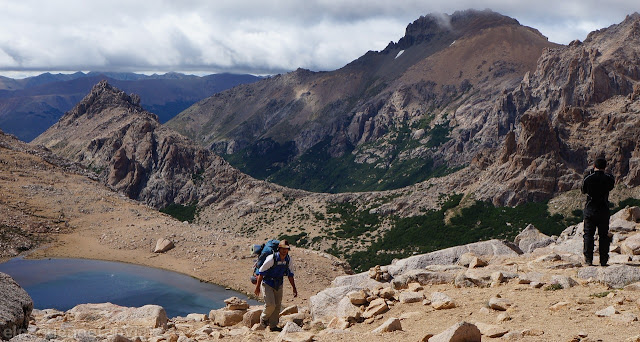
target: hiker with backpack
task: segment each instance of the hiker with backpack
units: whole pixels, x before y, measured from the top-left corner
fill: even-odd
[[[257,271],[256,286],[254,293],[258,297],[262,291],[265,303],[263,311],[260,317],[260,323],[263,328],[269,326],[271,331],[279,331],[282,329],[277,327],[279,320],[283,295],[283,288],[284,276],[287,276],[293,290],[294,298],[298,295],[294,279],[294,275],[292,271],[291,258],[289,255],[290,245],[287,240],[283,240],[278,243],[277,247],[278,251],[268,255],[264,260],[264,262]]]

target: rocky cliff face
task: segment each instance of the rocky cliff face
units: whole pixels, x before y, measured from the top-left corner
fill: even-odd
[[[627,17],[622,23],[591,33],[584,42],[574,41],[569,46],[545,51],[539,61],[535,72],[527,75],[517,88],[502,95],[491,114],[498,136],[504,139],[500,152],[492,154],[499,157],[483,162],[490,165],[477,193],[479,198],[490,199],[496,203],[512,205],[526,201],[548,199],[554,194],[579,187],[582,175],[596,157],[603,156],[610,162],[609,170],[615,175],[619,183],[632,187],[640,185],[638,177],[638,114],[640,110],[640,68],[640,15],[636,14]],[[494,184],[504,184],[498,188]]]
[[[91,91],[74,109],[69,112],[56,124],[36,139],[34,143],[44,145],[62,156],[77,162],[95,171],[105,184],[133,199],[140,200],[160,209],[171,203],[189,204],[194,202],[209,203],[222,200],[233,194],[240,196],[243,190],[261,187],[268,189],[269,185],[252,179],[234,169],[226,162],[208,150],[197,147],[184,137],[162,127],[154,114],[149,113],[139,106],[140,98],[136,95],[128,95],[105,82],[99,82]]]
[[[492,99],[518,84],[526,72],[532,71],[544,48],[556,47],[535,30],[522,26],[515,20],[490,11],[464,11],[448,16],[429,15],[420,18],[408,26],[404,37],[379,52],[370,52],[339,70],[318,73],[302,70],[264,80],[255,84],[242,86],[202,101],[182,113],[167,125],[222,154],[234,154],[233,163],[249,174],[264,177],[272,176],[271,180],[296,187],[296,179],[335,179],[328,173],[315,174],[320,168],[309,159],[323,165],[331,161],[347,170],[364,170],[364,175],[345,175],[359,182],[358,178],[374,178],[373,184],[362,187],[338,187],[336,191],[395,188],[394,179],[406,165],[413,165],[409,184],[428,178],[427,168],[465,166],[481,149],[498,146],[500,140],[491,128],[484,129],[487,117],[494,105]],[[333,188],[330,183],[326,188],[313,189],[323,191]]]

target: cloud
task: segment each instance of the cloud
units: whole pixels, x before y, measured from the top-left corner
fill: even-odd
[[[381,50],[390,42],[401,38],[407,25],[422,15],[433,13],[452,13],[457,10],[488,8],[516,19],[522,24],[536,28],[553,41],[565,44],[575,39],[584,39],[590,31],[618,23],[635,10],[636,2],[616,0],[605,2],[591,0],[541,1],[528,3],[500,0],[471,1],[419,0],[390,1],[386,0],[274,0],[270,1],[226,0],[145,1],[113,0],[100,2],[69,0],[64,3],[34,0],[16,2],[0,1],[0,19],[3,28],[0,32],[0,71],[43,70],[184,71],[274,73],[284,72],[301,67],[316,70],[331,70],[341,67],[370,50]]]

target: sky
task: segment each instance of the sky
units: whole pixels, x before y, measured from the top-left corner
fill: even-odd
[[[265,75],[287,72],[300,67],[316,71],[337,69],[371,50],[380,51],[391,41],[397,42],[404,34],[406,26],[423,15],[434,13],[453,14],[456,10],[489,9],[516,19],[523,25],[536,28],[552,42],[566,44],[576,39],[584,40],[589,32],[619,23],[629,14],[640,11],[638,0],[540,0],[536,1],[508,0],[223,0],[118,0],[98,1],[76,0],[53,1],[45,0],[0,0],[0,76],[19,78],[44,72],[115,71],[150,73],[178,72],[204,74],[227,72]]]

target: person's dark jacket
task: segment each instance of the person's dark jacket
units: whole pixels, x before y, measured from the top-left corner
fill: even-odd
[[[584,216],[587,217],[599,215],[609,215],[609,202],[608,200],[609,192],[614,188],[615,182],[613,175],[600,170],[595,170],[586,175],[583,181],[582,189],[582,193],[587,194],[587,199],[584,211]]]

